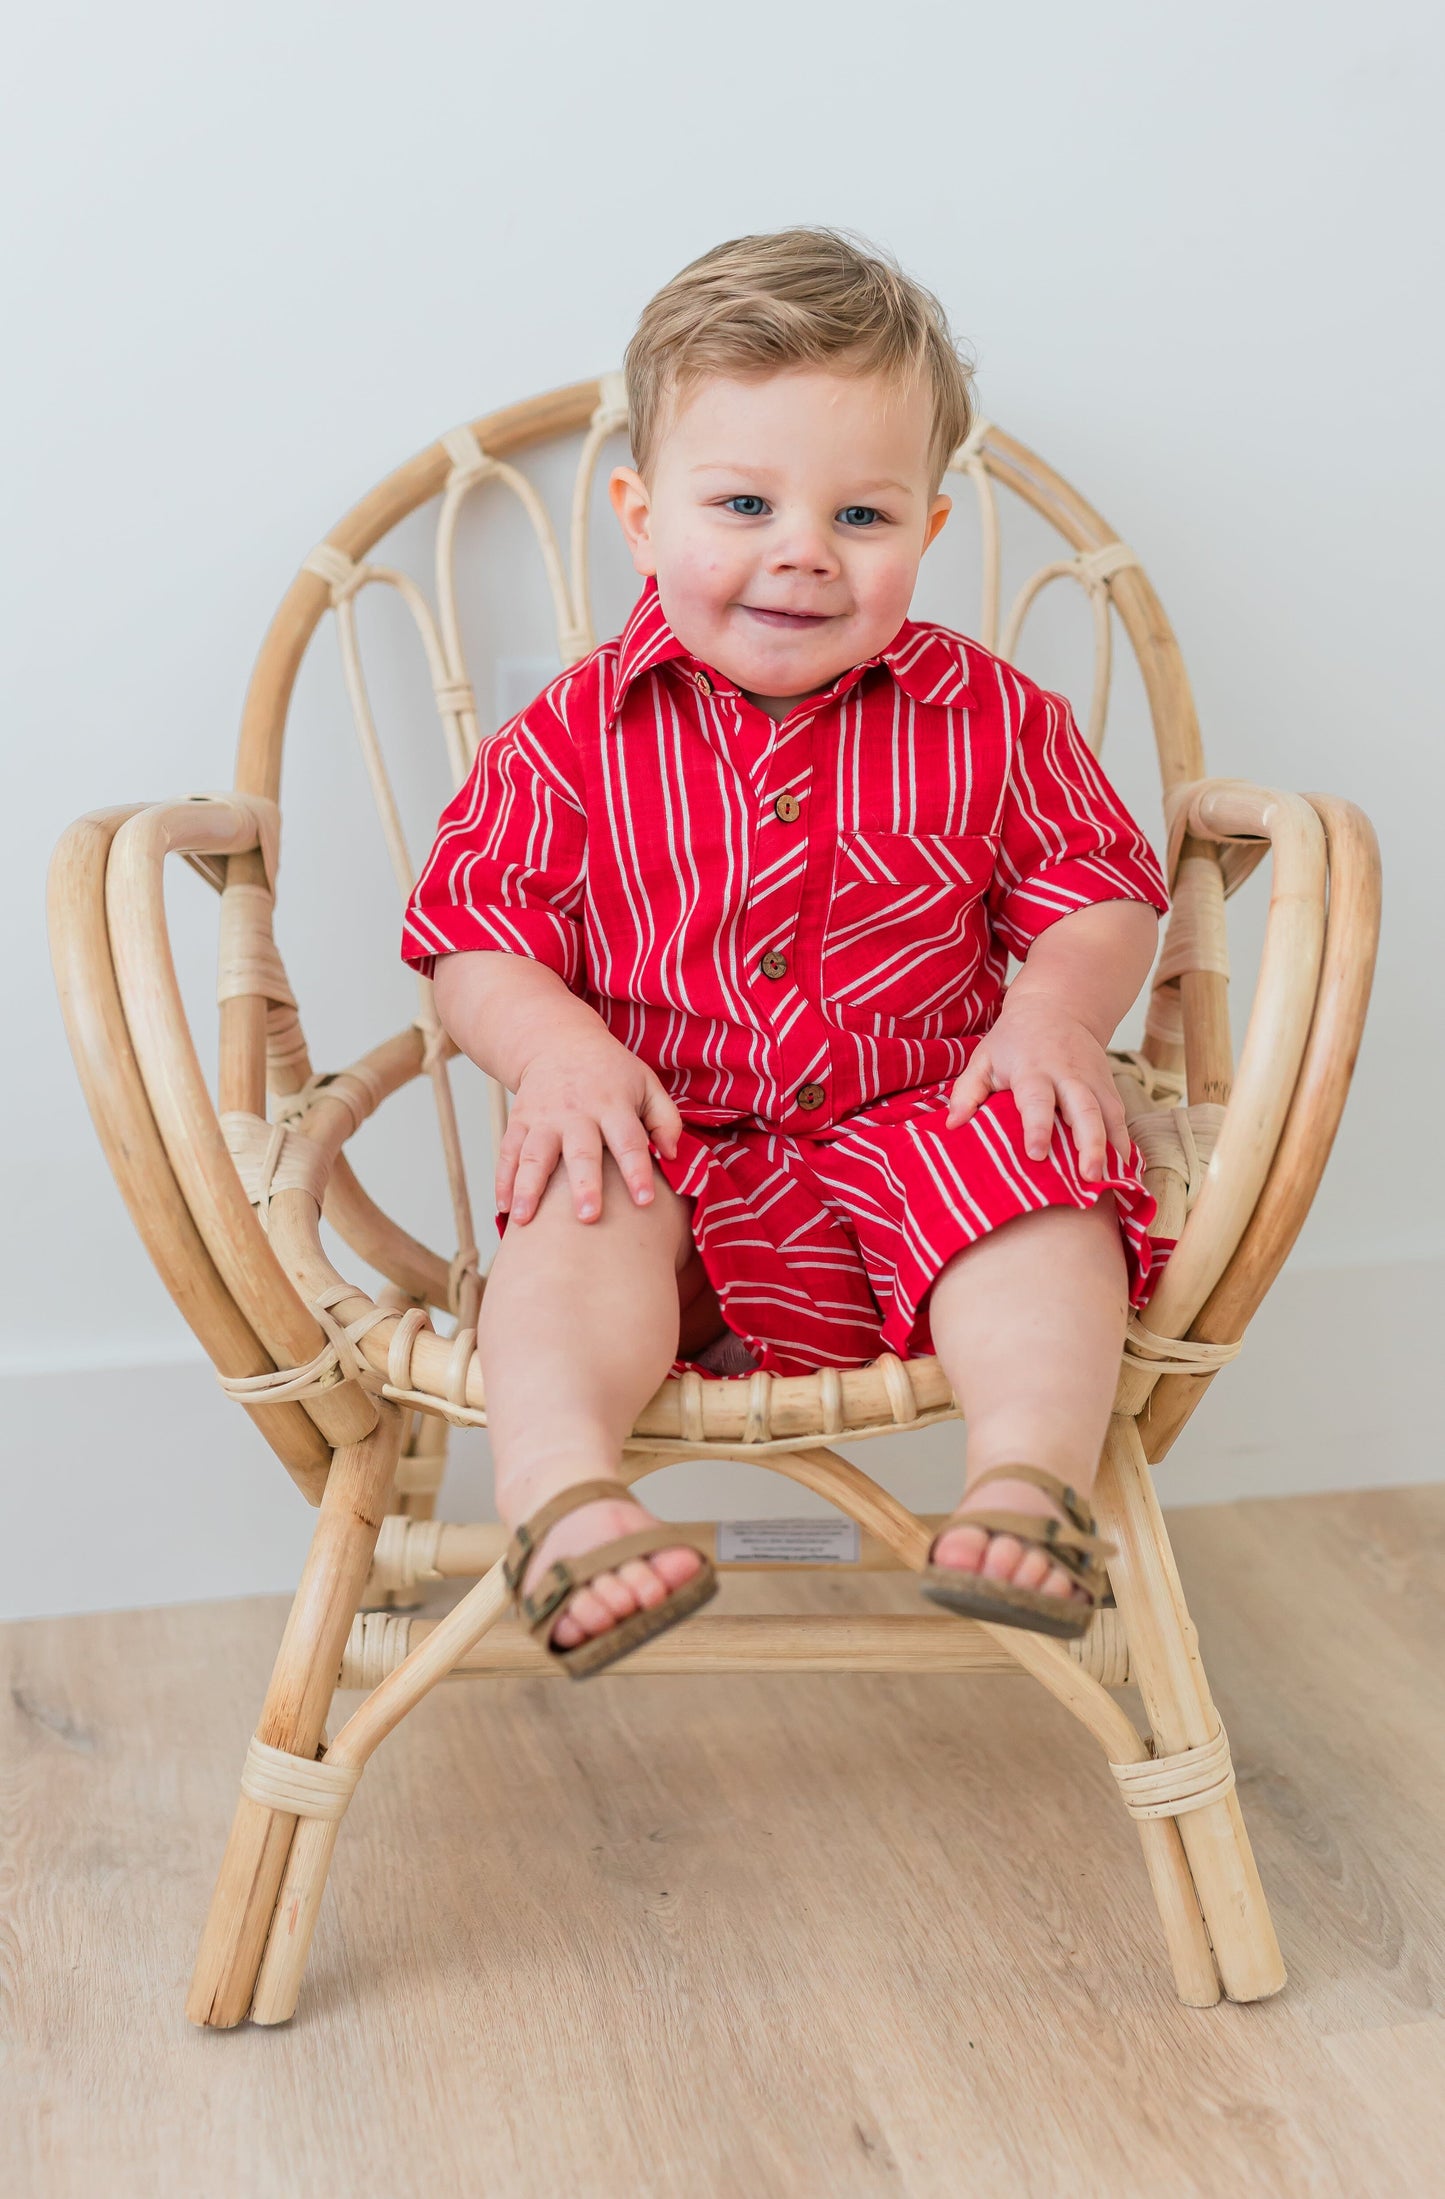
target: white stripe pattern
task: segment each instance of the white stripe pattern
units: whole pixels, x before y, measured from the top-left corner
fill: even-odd
[[[949,628],[906,620],[891,644],[776,723],[715,669],[693,660],[671,630],[650,579],[622,634],[567,671],[480,748],[470,775],[447,808],[406,912],[403,957],[429,975],[438,954],[477,949],[527,954],[552,967],[667,1084],[690,1131],[676,1184],[700,1197],[694,1233],[731,1319],[775,1369],[845,1361],[912,1319],[926,1266],[1014,1212],[1049,1203],[1088,1203],[1066,1133],[1051,1164],[1028,1163],[1007,1106],[983,1111],[966,1134],[940,1131],[948,1088],[1000,1008],[1008,962],[1057,919],[1105,899],[1168,905],[1157,859],[1078,733],[1067,702]],[[1131,1155],[1119,1181],[1137,1289],[1148,1275],[1147,1200]]]

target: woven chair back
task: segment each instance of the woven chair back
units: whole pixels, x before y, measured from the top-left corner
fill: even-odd
[[[556,673],[620,628],[639,589],[604,491],[608,469],[628,460],[623,378],[611,373],[452,429],[374,488],[303,561],[266,638],[248,694],[237,767],[237,789],[280,801],[286,759],[285,830],[275,932],[299,1000],[311,1059],[353,1060],[376,1033],[375,1003],[411,985],[398,960],[399,916],[440,809],[485,740]],[[1069,696],[1090,748],[1103,750],[1112,714],[1133,718],[1135,739],[1108,765],[1144,817],[1148,780],[1168,792],[1203,775],[1197,723],[1178,645],[1136,555],[1054,471],[994,425],[981,420],[954,456],[945,483],[956,510],[924,566],[914,613],[955,625]],[[490,1180],[470,1181],[466,1155],[501,1135],[507,1096],[475,1079],[453,1091],[428,982],[414,999],[443,1149],[448,1214],[419,1187],[409,1140],[374,1143],[384,1202],[408,1207],[407,1231],[389,1223],[373,1240],[444,1233],[460,1248],[449,1266],[451,1309],[466,1326],[476,1316],[477,1220],[490,1218]],[[322,964],[289,920],[289,884],[307,873],[306,905],[330,912]],[[382,1261],[388,1280],[416,1283],[416,1262]],[[332,625],[340,656],[309,648],[323,624]],[[491,1137],[468,1114],[485,1108]]]

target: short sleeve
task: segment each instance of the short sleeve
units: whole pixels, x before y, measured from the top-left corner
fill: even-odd
[[[1067,702],[1059,695],[1030,687],[1005,793],[1000,844],[989,900],[993,927],[1012,955],[1023,960],[1034,940],[1054,922],[1085,907],[1113,900],[1138,900],[1165,914],[1169,904],[1164,878],[1152,849],[1079,734]]]
[[[586,843],[585,816],[575,746],[547,692],[482,744],[466,781],[440,816],[434,844],[409,899],[403,923],[402,958],[422,975],[432,976],[438,956],[461,951],[500,951],[529,956],[555,970],[573,991],[581,991],[584,969],[582,922]]]

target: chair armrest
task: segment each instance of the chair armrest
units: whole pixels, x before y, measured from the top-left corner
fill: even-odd
[[[1320,985],[1328,889],[1327,845],[1321,819],[1306,796],[1223,778],[1182,787],[1171,802],[1170,869],[1175,876],[1188,851],[1217,851],[1221,859],[1211,898],[1178,902],[1160,961],[1165,980],[1183,979],[1186,1055],[1189,1050],[1189,972],[1220,973],[1225,850],[1242,849],[1234,864],[1240,874],[1261,842],[1271,857],[1271,889],[1266,931],[1249,1025],[1219,1136],[1201,1189],[1148,1308],[1148,1327],[1160,1336],[1183,1337],[1224,1272],[1257,1206],[1275,1156],[1302,1062]],[[1196,865],[1194,884],[1214,867]]]
[[[1264,1188],[1223,1274],[1189,1328],[1189,1339],[1208,1344],[1240,1339],[1283,1264],[1307,1215],[1330,1153],[1349,1090],[1372,985],[1381,914],[1381,863],[1374,829],[1359,807],[1334,797],[1311,793],[1307,798],[1324,828],[1329,869],[1325,940],[1317,998],[1302,1063]],[[1211,1376],[1167,1373],[1150,1395],[1141,1431],[1150,1462],[1162,1459],[1202,1397]]]
[[[223,1374],[236,1376],[264,1374],[273,1364],[218,1273],[169,1161],[139,1071],[115,976],[105,901],[105,874],[116,834],[145,805],[133,804],[83,815],[64,833],[52,857],[48,883],[48,924],[55,979],[73,1058],[101,1145],[142,1242],[183,1317]],[[311,1503],[320,1502],[331,1447],[299,1405],[284,1405],[250,1415]]]
[[[276,1368],[303,1367],[327,1349],[328,1338],[274,1252],[241,1183],[199,1062],[176,978],[164,897],[165,858],[183,856],[229,894],[237,887],[270,895],[280,842],[276,806],[261,797],[229,793],[188,797],[135,810],[116,829],[105,868],[104,903],[116,992],[146,1100],[167,1161],[206,1252],[240,1316]],[[376,1406],[355,1384],[337,1384],[302,1401],[302,1408],[330,1444],[359,1442],[375,1423]],[[223,1106],[228,1033],[222,1020]]]

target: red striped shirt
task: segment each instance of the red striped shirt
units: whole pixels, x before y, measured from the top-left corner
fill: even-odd
[[[1001,1007],[1007,964],[1059,917],[1113,898],[1168,907],[1163,878],[1149,845],[1079,735],[1067,703],[973,641],[940,625],[907,620],[889,645],[775,722],[714,668],[694,660],[671,631],[650,578],[622,633],[561,675],[481,747],[469,776],[447,808],[405,914],[403,959],[427,975],[444,952],[502,949],[547,963],[667,1085],[685,1121],[708,1126],[751,1120],[813,1137],[868,1103],[955,1076]]]

